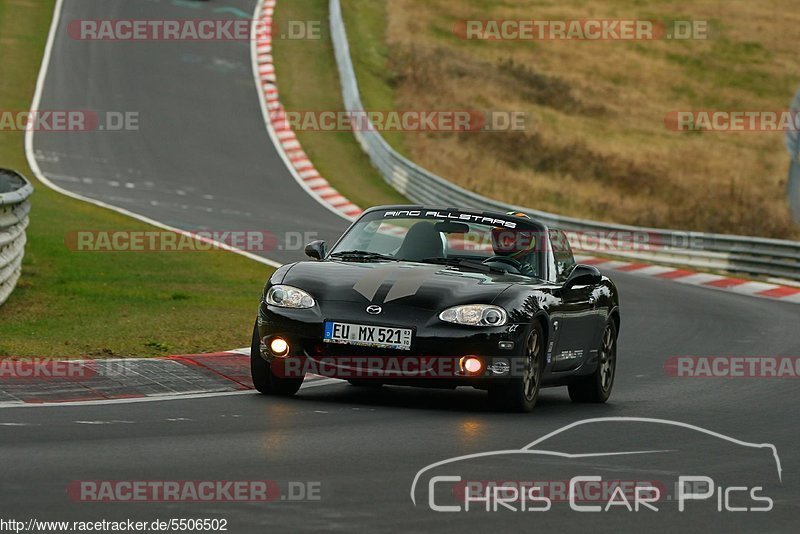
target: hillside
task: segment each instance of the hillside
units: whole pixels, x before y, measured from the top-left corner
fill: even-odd
[[[800,14],[789,0],[730,0],[705,2],[605,0],[563,2],[532,0],[493,2],[470,0],[397,0],[390,2],[343,0],[345,15],[364,101],[367,109],[521,111],[527,115],[526,128],[520,131],[454,133],[390,132],[386,139],[418,163],[460,185],[486,195],[540,209],[581,217],[640,225],[778,237],[798,237],[798,228],[792,223],[785,198],[788,157],[781,132],[676,132],[664,122],[671,112],[687,110],[785,110],[800,85],[800,59],[795,40]],[[519,40],[515,41],[463,39],[463,20],[505,20],[642,19],[707,21],[711,32],[706,40]]]

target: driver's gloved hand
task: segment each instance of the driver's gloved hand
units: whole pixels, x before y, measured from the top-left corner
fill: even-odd
[[[533,268],[530,264],[526,263],[522,263],[519,269],[520,273],[526,276],[530,276],[532,277],[536,275],[536,274]]]

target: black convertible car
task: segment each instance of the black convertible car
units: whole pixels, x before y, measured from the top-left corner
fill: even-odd
[[[294,395],[307,373],[345,379],[357,386],[374,387],[386,384],[440,387],[470,386],[488,391],[490,400],[503,409],[528,412],[534,407],[541,387],[567,386],[573,402],[606,402],[612,390],[616,366],[616,342],[620,324],[617,287],[592,266],[576,264],[565,233],[519,213],[504,214],[468,210],[414,206],[381,206],[366,210],[330,250],[320,240],[307,245],[306,254],[314,260],[288,264],[275,271],[264,288],[252,340],[251,367],[254,386],[263,394]]]

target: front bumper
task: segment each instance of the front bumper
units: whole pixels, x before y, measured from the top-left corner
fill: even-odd
[[[309,373],[335,378],[357,380],[374,380],[382,382],[435,387],[454,387],[460,385],[470,385],[484,389],[501,381],[507,381],[516,371],[529,326],[520,324],[508,324],[501,327],[472,327],[442,322],[436,312],[397,305],[378,316],[367,314],[363,304],[348,302],[327,302],[310,309],[292,309],[269,306],[262,302],[259,309],[258,328],[262,357],[272,364],[273,372],[280,376],[299,377]],[[323,339],[325,321],[336,321],[414,329],[411,350],[401,350],[326,343]],[[290,350],[286,358],[278,358],[269,351],[269,341],[278,336],[289,342]],[[460,362],[465,356],[477,356],[485,363],[481,373],[471,374],[462,369]]]

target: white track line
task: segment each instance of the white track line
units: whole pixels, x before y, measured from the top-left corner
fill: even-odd
[[[92,204],[125,215],[164,230],[174,232],[243,256],[247,258],[276,268],[280,267],[281,263],[262,257],[215,240],[195,235],[191,233],[165,224],[150,218],[116,206],[80,195],[62,188],[50,181],[41,170],[35,157],[33,146],[34,132],[31,128],[25,132],[25,151],[29,166],[38,180],[47,187],[66,196]],[[40,105],[44,86],[47,76],[55,39],[61,19],[63,0],[57,0],[41,65],[31,106],[31,110],[37,110]]]

